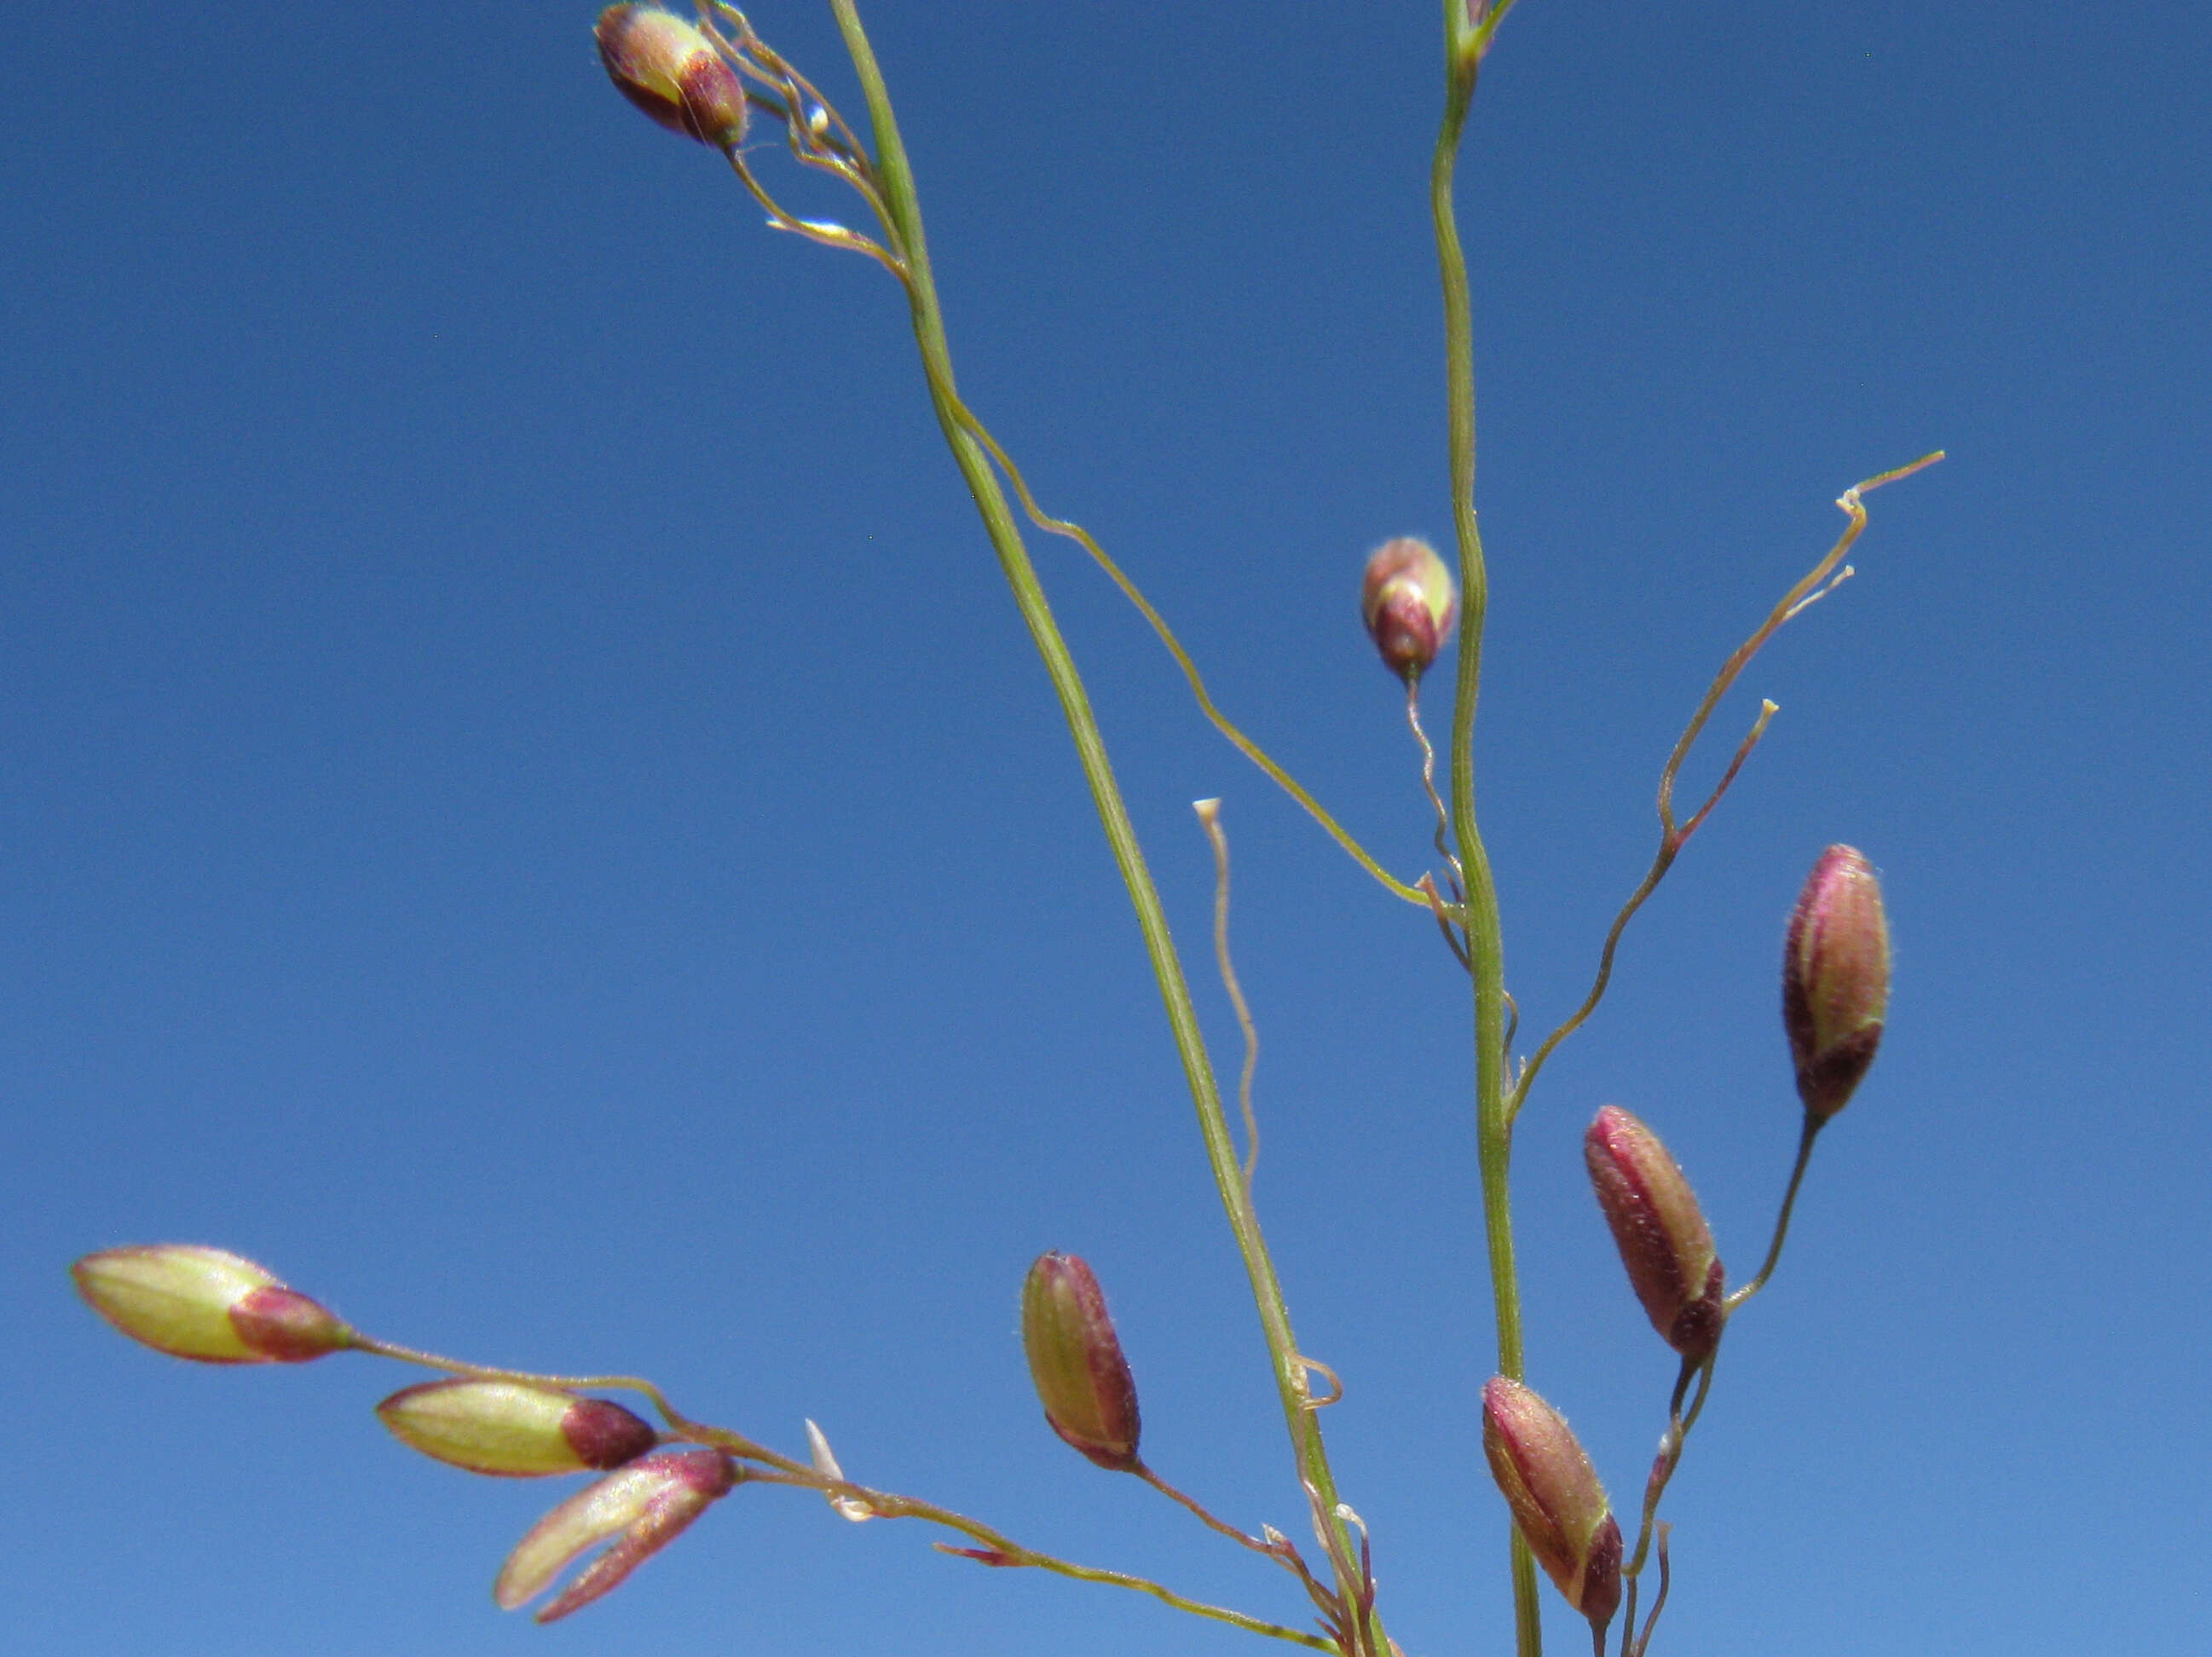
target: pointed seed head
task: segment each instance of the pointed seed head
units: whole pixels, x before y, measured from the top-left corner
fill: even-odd
[[[1064,1441],[1102,1468],[1132,1472],[1139,1464],[1139,1415],[1135,1387],[1097,1279],[1086,1263],[1073,1255],[1049,1252],[1036,1260],[1024,1283],[1022,1299],[1023,1338],[1032,1379],[1048,1423]]]
[[[545,1624],[565,1617],[617,1587],[638,1565],[678,1535],[740,1479],[735,1464],[718,1450],[700,1448],[654,1454],[608,1475],[550,1511],[515,1548],[495,1581],[493,1597],[501,1609],[515,1610],[546,1590],[572,1562],[602,1542],[614,1543],[538,1613],[535,1620]]]
[[[532,1477],[620,1467],[653,1449],[659,1435],[650,1424],[619,1404],[548,1387],[500,1381],[454,1379],[415,1385],[393,1394],[376,1407],[380,1420],[398,1440],[430,1458],[477,1473],[508,1477]]]
[[[226,1251],[198,1246],[161,1245],[118,1247],[85,1256],[70,1268],[79,1293],[95,1311],[126,1336],[173,1357],[216,1363],[302,1363],[353,1345],[355,1332],[319,1304],[285,1286],[263,1267]]]
[[[1362,584],[1361,610],[1364,622],[1386,665],[1405,680],[1417,680],[1431,665],[1451,633],[1458,601],[1452,575],[1443,561],[1425,541],[1401,537],[1382,544],[1368,559]]]
[[[1821,1123],[1842,1109],[1872,1063],[1883,1030],[1890,979],[1890,948],[1880,884],[1867,858],[1851,847],[1830,846],[1814,867],[1793,910],[1786,940],[1783,976],[1784,1020],[1794,1060],[1797,1089],[1808,1111]]]
[[[1570,1603],[1601,1631],[1608,1624],[1620,1599],[1621,1536],[1607,1498],[1587,1457],[1563,1418],[1534,1392],[1520,1383],[1499,1375],[1486,1384],[1483,1395],[1485,1451],[1495,1479],[1536,1560]]]
[[[1722,1333],[1724,1272],[1695,1196],[1674,1160],[1656,1134],[1632,1114],[1611,1105],[1602,1108],[1585,1134],[1585,1157],[1591,1183],[1636,1293],[1659,1335],[1683,1357],[1697,1361],[1710,1355]]]
[[[660,125],[726,150],[742,141],[748,112],[742,81],[702,29],[653,4],[623,4],[609,6],[599,18],[594,33],[603,64],[619,92]]]

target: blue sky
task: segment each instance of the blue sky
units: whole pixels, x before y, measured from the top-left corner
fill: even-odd
[[[817,1501],[741,1490],[616,1598],[551,1630],[495,1611],[498,1561],[556,1492],[468,1478],[389,1441],[369,1406],[415,1375],[367,1362],[194,1370],[134,1350],[66,1290],[68,1259],[96,1247],[220,1243],[393,1339],[544,1369],[628,1369],[657,1376],[694,1412],[792,1449],[809,1415],[857,1478],[975,1512],[1035,1545],[1295,1620],[1288,1584],[1058,1444],[1036,1418],[1014,1327],[1022,1272],[1048,1247],[1085,1254],[1120,1318],[1165,1475],[1242,1522],[1303,1532],[1242,1277],[1199,1156],[1187,1096],[1063,728],[945,454],[879,270],[765,229],[713,156],[639,119],[605,84],[588,39],[592,8],[486,3],[47,8],[0,41],[0,1166],[14,1636],[26,1653],[1231,1652],[1249,1641],[1145,1600],[935,1557],[913,1527],[838,1523]],[[1629,1498],[1660,1424],[1671,1363],[1644,1326],[1588,1195],[1578,1141],[1601,1102],[1644,1114],[1697,1185],[1736,1277],[1762,1247],[1796,1129],[1772,982],[1797,883],[1832,841],[1882,867],[1898,987],[1881,1062],[1825,1141],[1775,1286],[1732,1332],[1712,1403],[1673,1496],[1675,1596],[1655,1650],[2196,1650],[2209,1573],[2192,1543],[2212,1453],[2204,1407],[2208,208],[2212,28],[2198,8],[1588,5],[1527,0],[1486,69],[1463,171],[1494,610],[1479,750],[1510,980],[1533,1030],[1579,995],[1605,923],[1649,858],[1659,760],[1720,659],[1840,527],[1848,483],[1937,446],[1951,458],[1874,500],[1856,579],[1787,630],[1720,716],[1722,746],[1764,695],[1783,707],[1735,792],[1632,933],[1612,1001],[1535,1092],[1516,1154],[1533,1381],[1573,1418],[1617,1496]],[[1360,557],[1395,534],[1448,532],[1437,286],[1422,199],[1441,76],[1431,4],[866,8],[919,173],[965,392],[1054,508],[1087,524],[1182,630],[1224,703],[1396,869],[1426,848],[1419,775],[1352,606]],[[1259,1196],[1305,1347],[1345,1375],[1328,1425],[1346,1495],[1371,1526],[1391,1631],[1414,1657],[1498,1649],[1510,1616],[1474,1396],[1491,1357],[1467,1076],[1465,990],[1427,922],[1383,895],[1191,708],[1170,665],[1092,569],[1036,546],[1198,980],[1225,1067],[1236,1030],[1204,965],[1211,869],[1188,802],[1218,794],[1237,848],[1237,947],[1264,1041]],[[760,8],[756,25],[859,118],[826,6]],[[762,170],[803,212],[858,209],[765,150]]]

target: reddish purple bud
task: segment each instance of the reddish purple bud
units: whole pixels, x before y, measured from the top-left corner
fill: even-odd
[[[1048,1252],[1035,1262],[1024,1283],[1022,1301],[1023,1338],[1032,1379],[1048,1423],[1063,1440],[1096,1464],[1110,1471],[1133,1471],[1137,1466],[1140,1422],[1135,1387],[1097,1280],[1087,1263],[1073,1255]]]
[[[650,1424],[618,1404],[545,1387],[500,1381],[456,1379],[420,1384],[393,1394],[377,1406],[380,1419],[402,1442],[436,1460],[478,1473],[509,1477],[532,1477],[620,1467],[653,1449],[659,1435]]]
[[[125,1335],[173,1357],[216,1363],[296,1363],[347,1349],[355,1344],[355,1332],[318,1303],[287,1287],[259,1266],[225,1251],[198,1246],[160,1245],[120,1247],[88,1255],[70,1268],[79,1292],[91,1307]]]
[[[1856,849],[1838,844],[1824,852],[1805,883],[1790,921],[1783,971],[1784,1016],[1801,1097],[1811,1115],[1822,1123],[1843,1108],[1873,1061],[1883,1030],[1890,977],[1890,946],[1879,883],[1869,861]]]
[[[1531,1388],[1500,1375],[1484,1387],[1484,1444],[1490,1467],[1516,1524],[1536,1560],[1569,1601],[1601,1633],[1614,1614],[1621,1593],[1622,1539],[1605,1491],[1566,1422]]]
[[[583,1569],[535,1618],[542,1624],[557,1620],[612,1591],[644,1560],[672,1540],[740,1480],[737,1466],[717,1449],[661,1452],[636,1461],[592,1484],[549,1512],[510,1554],[494,1587],[495,1602],[503,1610],[514,1610],[548,1589],[563,1569],[592,1548],[611,1540],[613,1545]]]
[[[1364,622],[1386,665],[1406,680],[1418,679],[1433,662],[1450,634],[1456,611],[1456,592],[1449,570],[1432,549],[1419,538],[1401,537],[1387,542],[1369,557],[1363,580],[1361,606]]]
[[[748,109],[742,81],[705,31],[672,13],[648,4],[619,4],[608,7],[599,18],[594,34],[604,65],[618,90],[660,125],[726,150],[742,141]]]
[[[610,1472],[637,1459],[658,1444],[659,1435],[651,1424],[622,1405],[604,1399],[578,1398],[560,1419],[560,1433],[585,1468]]]
[[[1693,1193],[1662,1142],[1636,1117],[1615,1106],[1602,1107],[1585,1135],[1585,1159],[1594,1189],[1635,1291],[1659,1334],[1683,1357],[1696,1361],[1711,1355],[1722,1332],[1724,1272]]]

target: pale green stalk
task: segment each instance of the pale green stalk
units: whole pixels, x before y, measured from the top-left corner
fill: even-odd
[[[1334,1513],[1340,1500],[1310,1400],[1305,1362],[1300,1357],[1281,1289],[1249,1198],[1190,993],[1160,900],[1121,795],[1081,678],[1050,610],[1005,492],[957,391],[941,312],[930,270],[918,199],[885,84],[852,0],[830,0],[864,90],[873,124],[876,168],[886,213],[905,263],[913,324],[933,407],[1061,707],[1106,836],[1132,902],[1196,1108],[1209,1164],[1250,1280],[1299,1472],[1344,1542],[1340,1551],[1358,1557],[1357,1541]],[[1340,1572],[1339,1589],[1352,1604],[1360,1587]],[[1370,1619],[1375,1645],[1385,1650],[1378,1619]]]
[[[1517,1381],[1524,1378],[1520,1304],[1510,1202],[1510,1124],[1506,1110],[1505,998],[1501,929],[1493,876],[1477,825],[1473,749],[1487,598],[1486,570],[1474,501],[1475,446],[1471,299],[1452,199],[1455,161],[1477,82],[1480,58],[1499,12],[1485,26],[1469,18],[1468,0],[1445,0],[1447,81],[1445,109],[1431,169],[1431,201],[1440,264],[1445,323],[1450,483],[1462,598],[1449,780],[1451,815],[1465,884],[1463,911],[1474,997],[1478,1148],[1499,1373]],[[1516,1528],[1509,1544],[1518,1657],[1541,1657],[1540,1613],[1533,1557]]]

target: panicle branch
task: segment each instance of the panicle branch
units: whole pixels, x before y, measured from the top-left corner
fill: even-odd
[[[1765,621],[1727,658],[1664,763],[1656,800],[1662,833],[1652,864],[1613,921],[1602,946],[1595,981],[1581,1006],[1548,1036],[1521,1069],[1510,1095],[1508,1117],[1516,1116],[1534,1079],[1553,1051],[1585,1023],[1602,999],[1611,980],[1618,944],[1630,921],[1661,883],[1692,835],[1723,797],[1763,734],[1776,707],[1767,701],[1717,786],[1686,822],[1677,822],[1673,798],[1682,765],[1720,701],[1774,633],[1850,574],[1838,568],[1868,523],[1862,495],[1936,464],[1945,457],[1939,450],[1847,489],[1836,503],[1850,522],[1826,555],[1778,601]]]

